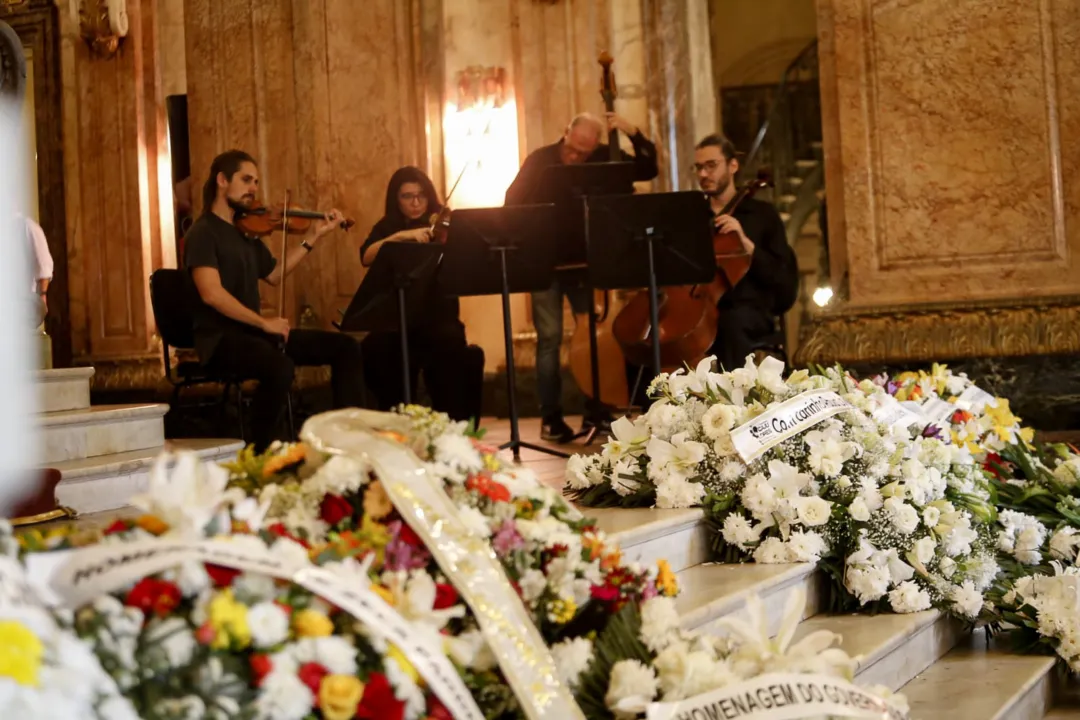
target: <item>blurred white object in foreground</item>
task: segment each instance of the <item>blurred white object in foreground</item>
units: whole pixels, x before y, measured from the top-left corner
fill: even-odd
[[[27,282],[30,271],[25,224],[16,215],[26,211],[28,194],[36,189],[26,187],[28,152],[19,106],[8,98],[0,98],[0,308],[4,308],[0,315],[0,517],[8,516],[14,504],[22,499],[36,481],[34,470],[38,463],[39,439],[36,424],[36,389],[33,372],[33,321],[29,314],[34,296],[28,292]]]

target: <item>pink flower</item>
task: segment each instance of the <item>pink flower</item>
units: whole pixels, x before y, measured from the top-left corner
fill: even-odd
[[[517,530],[515,521],[511,520],[507,520],[502,523],[492,538],[492,546],[498,556],[504,557],[516,550],[523,548],[525,544],[524,539]]]

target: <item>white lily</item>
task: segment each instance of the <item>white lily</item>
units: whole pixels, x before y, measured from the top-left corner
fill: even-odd
[[[716,356],[709,356],[700,361],[693,371],[687,371],[684,367],[672,372],[668,378],[668,386],[673,396],[678,399],[683,399],[690,394],[700,395],[706,393],[711,385],[715,385],[716,381],[720,378],[719,374],[712,372]]]
[[[624,416],[613,422],[611,428],[611,438],[603,447],[605,453],[614,463],[626,456],[636,457],[644,452],[651,435],[646,416],[642,415],[632,421]]]
[[[851,680],[858,661],[839,648],[831,647],[841,639],[839,635],[827,630],[814,631],[792,645],[794,637],[805,610],[806,598],[805,590],[799,588],[789,597],[778,634],[774,637],[770,637],[767,612],[760,597],[754,594],[747,599],[748,620],[731,616],[721,619],[719,625],[736,636],[739,646],[732,657],[733,665],[740,676],[751,677],[772,672],[808,672],[833,674]]]
[[[702,443],[688,440],[688,433],[679,433],[669,442],[653,437],[648,442],[647,451],[653,463],[660,469],[668,468],[678,470],[690,469],[698,465],[705,457],[708,447]]]

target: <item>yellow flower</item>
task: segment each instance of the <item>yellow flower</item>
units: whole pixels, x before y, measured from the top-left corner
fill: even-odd
[[[165,522],[156,516],[147,514],[140,516],[136,522],[138,527],[153,535],[160,536],[169,530],[170,526]]]
[[[374,481],[369,485],[364,494],[363,503],[363,509],[366,517],[370,517],[375,520],[380,520],[386,517],[393,511],[394,507],[383,486],[380,481]]]
[[[251,641],[250,629],[247,622],[248,607],[234,598],[232,588],[223,591],[211,600],[208,607],[208,622],[215,631],[215,637],[211,644],[211,649],[224,650],[234,645],[239,648],[244,648],[250,645]]]
[[[548,610],[548,616],[550,621],[556,624],[565,624],[571,621],[577,613],[577,607],[573,599],[562,598],[558,598],[550,603]]]
[[[501,469],[501,463],[496,455],[490,454],[483,454],[483,463],[486,470],[494,473]]]
[[[1011,427],[1019,424],[1020,419],[1013,414],[1009,407],[1009,401],[1006,399],[998,398],[996,401],[996,406],[987,405],[985,409],[985,414],[992,420],[992,424],[997,427]]]
[[[311,609],[303,609],[295,612],[293,616],[293,628],[299,637],[323,637],[332,635],[334,628],[332,621],[324,613]]]
[[[369,588],[389,605],[394,607],[395,601],[393,593],[387,588],[381,585],[373,585]]]
[[[263,466],[262,473],[263,478],[268,478],[287,467],[302,462],[306,456],[306,446],[302,443],[298,443],[289,446],[286,450],[268,459]]]
[[[395,661],[398,666],[405,674],[409,676],[414,683],[419,682],[419,676],[418,672],[405,656],[401,650],[391,642],[387,653],[387,657]]]
[[[44,650],[40,639],[30,630],[20,623],[12,621],[0,621],[0,677],[8,677],[20,685],[37,687],[39,683],[38,674]]]
[[[658,561],[658,573],[656,581],[656,585],[659,592],[664,595],[670,597],[674,597],[678,592],[678,586],[676,577],[671,568],[670,564],[663,558]]]
[[[1035,435],[1035,430],[1030,427],[1024,427],[1019,432],[1020,438],[1024,441],[1025,445],[1030,448]]]
[[[357,677],[344,675],[325,675],[320,683],[318,697],[319,706],[325,720],[348,720],[354,717],[364,692],[365,686]]]

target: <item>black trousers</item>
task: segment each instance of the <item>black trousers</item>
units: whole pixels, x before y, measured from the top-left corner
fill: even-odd
[[[251,415],[252,440],[257,451],[263,451],[274,439],[279,439],[289,391],[293,382],[296,366],[330,366],[334,408],[360,407],[363,395],[360,344],[347,334],[318,330],[296,329],[291,331],[283,352],[279,339],[254,330],[250,332],[229,332],[222,337],[208,365],[216,373],[257,380],[258,387],[252,400]]]
[[[447,413],[453,420],[480,420],[484,366],[484,354],[481,348],[468,345],[463,327],[457,322],[410,329],[408,337],[410,364],[410,387],[415,403],[417,382],[422,371],[433,410]],[[390,410],[405,401],[400,334],[396,332],[375,332],[363,339],[364,371],[368,386],[375,395],[381,410]]]
[[[741,303],[732,306],[719,308],[717,335],[707,355],[716,355],[716,368],[717,372],[728,371],[743,367],[748,356],[761,346],[761,342],[775,332],[774,316],[755,305]],[[637,392],[631,402],[642,407],[648,407],[651,402],[646,395],[647,388],[654,376],[651,367],[646,367],[642,371],[642,379]],[[641,368],[627,364],[627,377],[633,393],[633,384]]]

